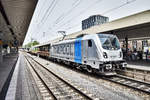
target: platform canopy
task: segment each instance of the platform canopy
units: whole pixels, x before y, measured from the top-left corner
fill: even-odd
[[[32,16],[38,0],[0,0],[0,39],[2,39],[4,46],[5,44],[10,45],[8,44],[13,45],[15,44],[22,45],[23,42],[25,38],[26,33],[30,23]]]
[[[85,29],[85,30],[73,33],[65,37],[68,38],[74,38],[79,35],[84,34],[90,34],[101,33],[110,32],[114,33],[112,32],[117,32],[117,35],[119,35],[119,38],[123,38],[126,37],[122,35],[128,35],[129,39],[131,36],[131,38],[135,37],[136,38],[146,37],[150,37],[150,26],[149,28],[150,24],[150,10],[146,10],[148,11],[145,11],[135,14],[121,18],[104,24],[91,27],[92,28]],[[135,30],[134,32],[132,31]],[[129,33],[127,34],[124,33]],[[132,32],[129,32],[130,31]],[[140,32],[141,31],[143,32]]]

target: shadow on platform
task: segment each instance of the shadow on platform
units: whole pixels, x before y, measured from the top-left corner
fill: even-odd
[[[3,57],[3,63],[0,64],[0,99],[3,100],[4,99],[9,85],[13,72],[17,61],[18,55],[18,53],[10,53],[12,54],[8,54],[4,56]]]

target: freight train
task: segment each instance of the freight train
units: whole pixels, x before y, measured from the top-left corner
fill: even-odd
[[[116,74],[116,69],[120,69],[124,70],[127,65],[126,61],[124,60],[123,59],[123,55],[118,38],[117,39],[116,35],[108,34],[93,34],[91,35],[84,35],[84,36],[73,39],[63,40],[55,43],[51,43],[44,45],[37,46],[33,49],[35,49],[39,51],[35,53],[37,53],[41,56],[43,56],[58,62],[64,63],[72,66],[77,68],[86,70],[91,73],[94,72],[99,73],[103,75],[112,75]]]

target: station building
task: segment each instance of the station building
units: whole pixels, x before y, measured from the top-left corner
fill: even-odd
[[[109,21],[109,18],[101,15],[93,15],[88,18],[82,21],[82,30],[89,28],[96,25],[100,25]]]

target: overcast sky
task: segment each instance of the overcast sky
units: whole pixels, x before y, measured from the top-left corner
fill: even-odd
[[[31,38],[40,42],[41,43],[54,39],[62,35],[57,33],[59,31],[66,31],[67,34],[72,34],[70,33],[76,32],[81,30],[81,22],[82,20],[87,18],[92,15],[99,14],[109,17],[109,21],[115,20],[123,17],[127,16],[150,9],[150,0],[39,0],[37,5],[33,16],[27,33],[24,43],[25,44],[31,41]],[[129,3],[126,2],[131,2]]]

